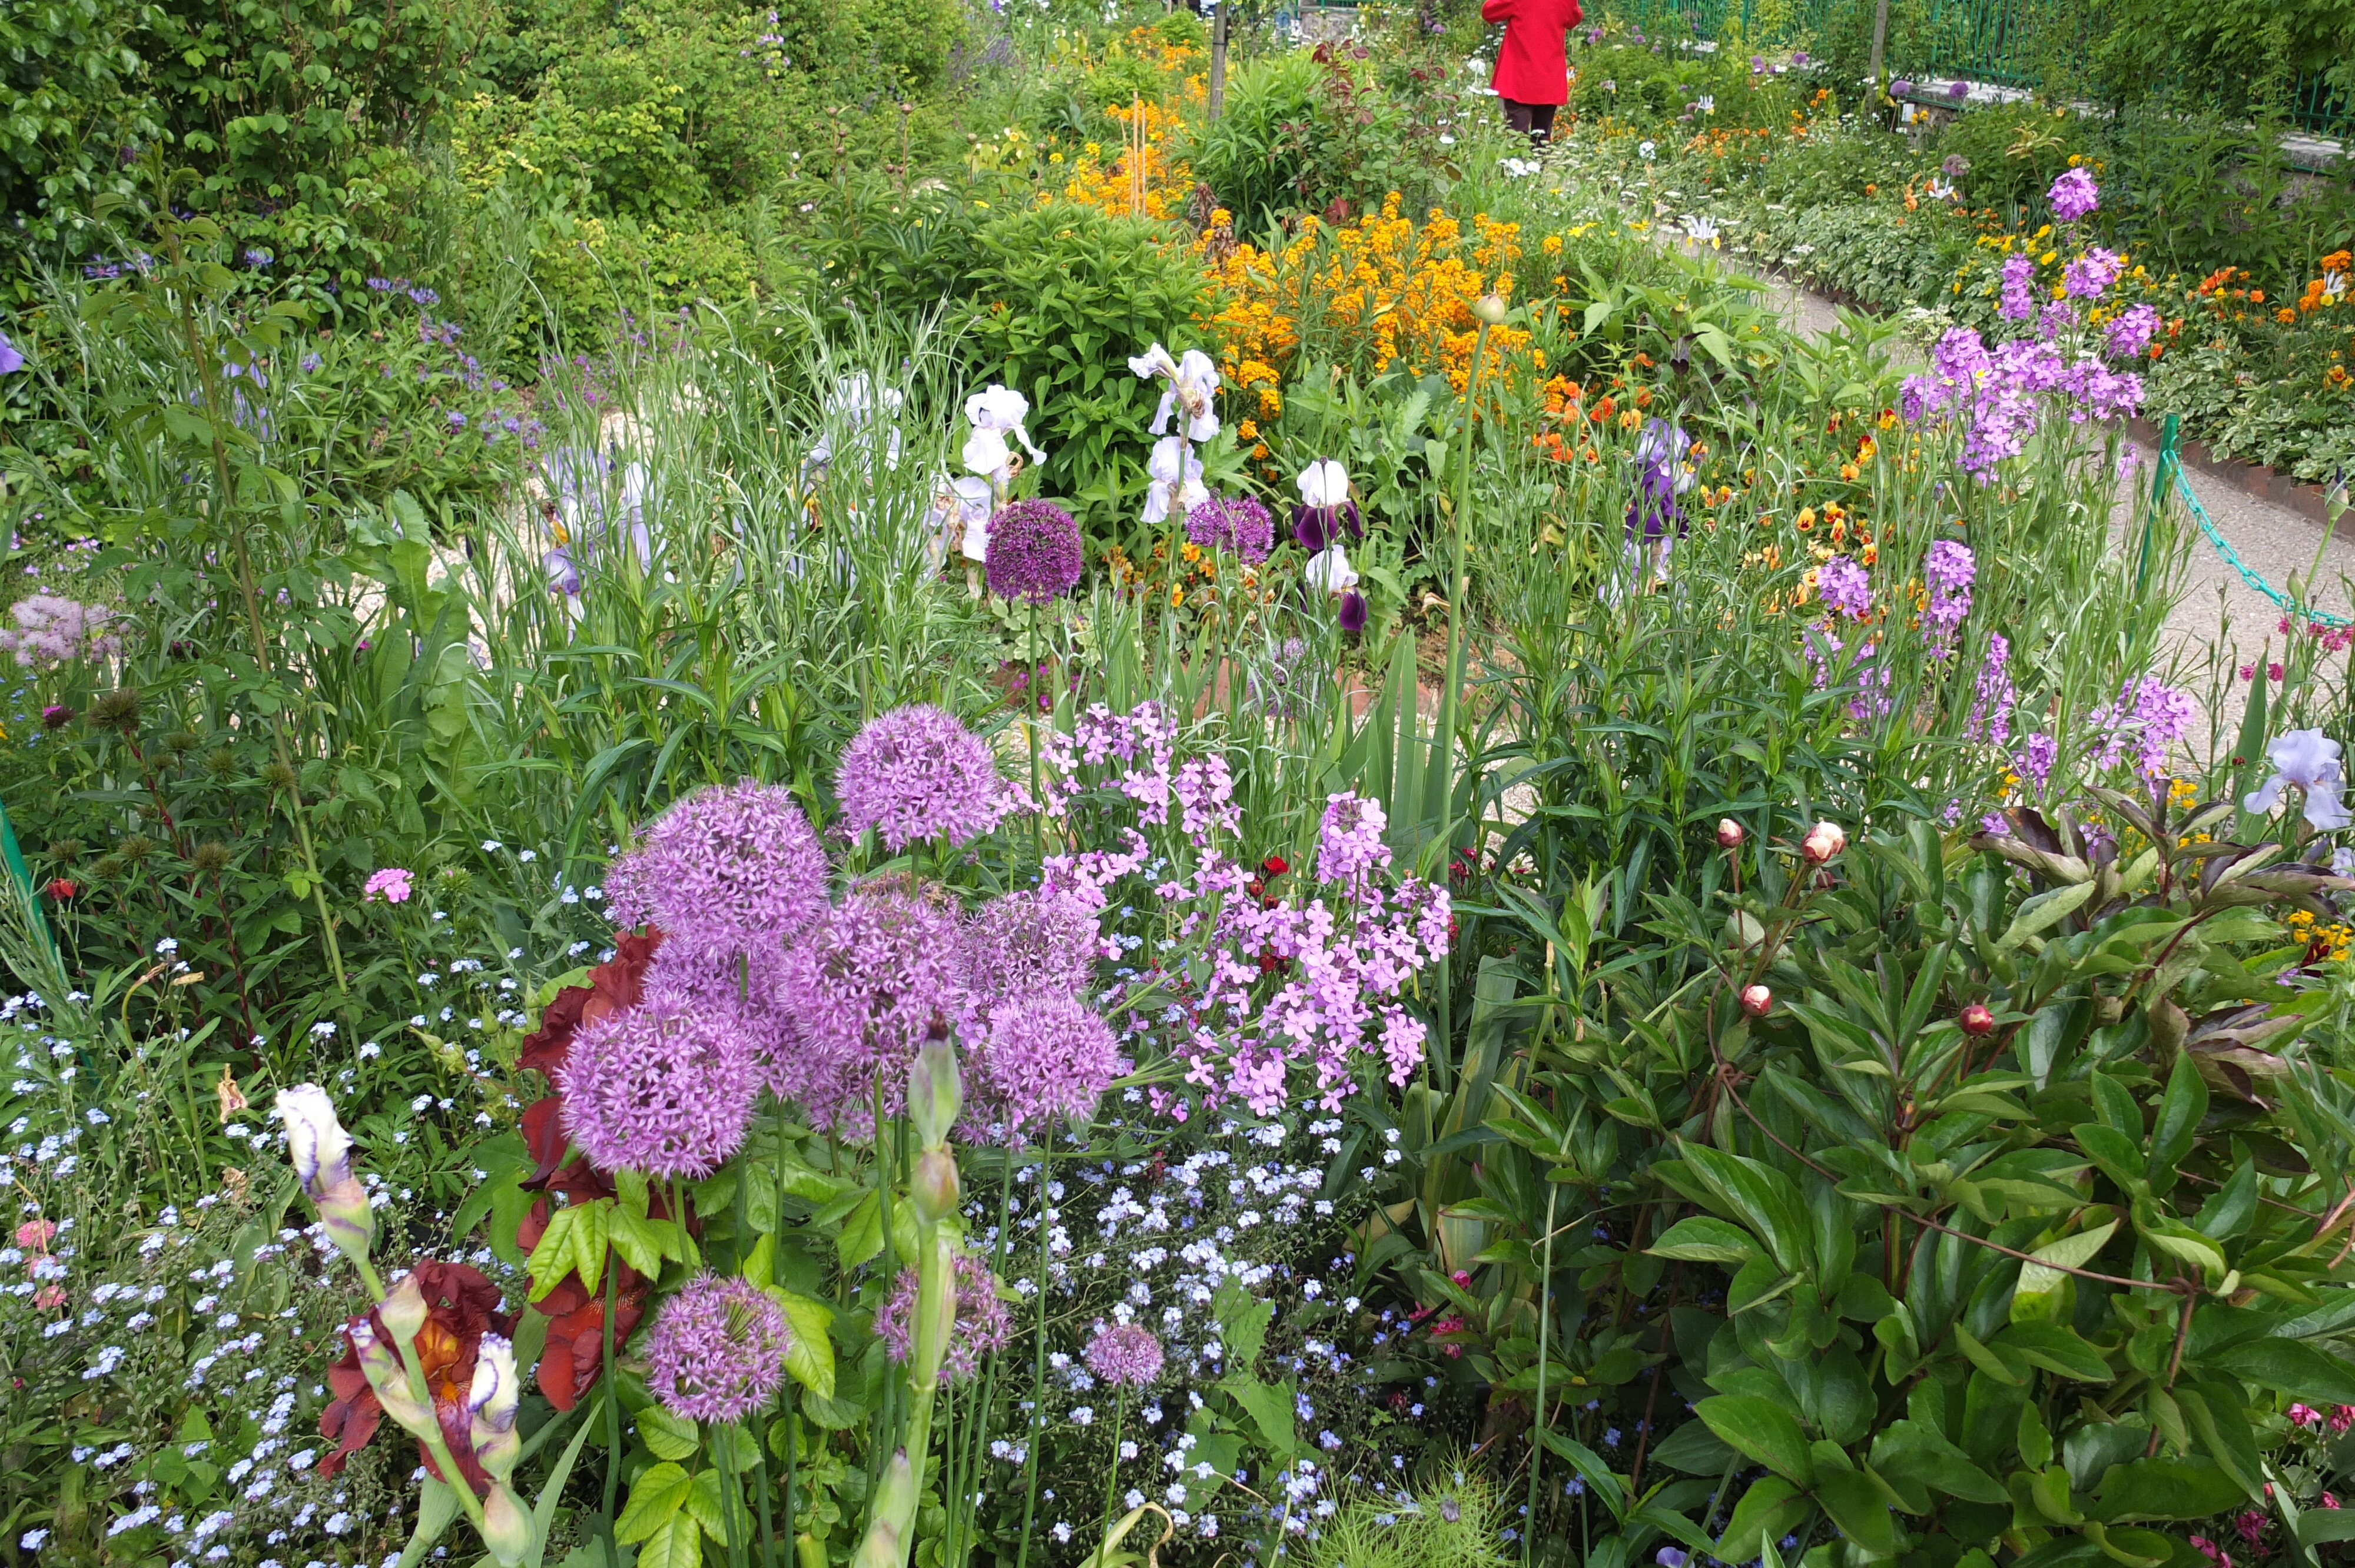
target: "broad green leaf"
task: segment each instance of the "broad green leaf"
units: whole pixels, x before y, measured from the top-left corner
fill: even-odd
[[[1890,1424],[1876,1438],[1871,1452],[1871,1466],[1885,1476],[1907,1478],[1938,1491],[1972,1502],[1996,1504],[2009,1502],[2009,1493],[1966,1453],[1933,1428],[1907,1417]]]
[[[668,1221],[655,1222],[634,1213],[625,1203],[610,1211],[609,1237],[613,1248],[637,1272],[650,1278],[659,1276],[667,1239],[666,1233],[674,1228]]]
[[[2241,1489],[2220,1467],[2199,1459],[2147,1457],[2111,1466],[2098,1482],[2089,1514],[2106,1522],[2140,1520],[2182,1520],[2205,1518],[2235,1510],[2244,1501]]]
[[[1820,1476],[1812,1490],[1829,1518],[1849,1542],[1875,1557],[1893,1556],[1897,1550],[1897,1537],[1889,1505],[1881,1489],[1860,1470],[1831,1471]]]
[[[773,1286],[763,1287],[785,1313],[792,1337],[785,1359],[787,1370],[806,1389],[822,1397],[832,1398],[836,1386],[836,1361],[828,1330],[835,1312],[831,1307]]]
[[[1721,1440],[1746,1456],[1801,1485],[1810,1484],[1816,1475],[1808,1441],[1795,1417],[1781,1404],[1756,1395],[1718,1395],[1701,1400],[1695,1407],[1696,1413]]]
[[[2015,1323],[2032,1318],[2049,1317],[2057,1305],[2067,1277],[2060,1268],[2086,1266],[2115,1231],[2119,1222],[2115,1220],[2062,1238],[2034,1251],[2035,1261],[2022,1266],[2009,1312]]]
[[[646,1541],[683,1509],[693,1483],[685,1468],[676,1463],[659,1463],[644,1472],[630,1489],[628,1499],[614,1527],[615,1539],[624,1543]]]
[[[1724,1562],[1746,1563],[1760,1557],[1762,1543],[1770,1543],[1794,1530],[1813,1511],[1814,1503],[1782,1477],[1770,1475],[1754,1481],[1743,1493],[1717,1544],[1715,1554]]]
[[[1270,1453],[1287,1462],[1295,1446],[1295,1396],[1291,1384],[1269,1384],[1240,1373],[1224,1379],[1219,1386],[1233,1397],[1251,1417],[1266,1440]]]
[[[871,1192],[863,1196],[845,1219],[837,1242],[838,1259],[845,1269],[855,1268],[869,1261],[881,1252],[883,1242],[881,1210],[878,1195]]]
[[[1598,1454],[1564,1434],[1550,1426],[1540,1431],[1544,1446],[1571,1464],[1593,1492],[1616,1518],[1623,1516],[1625,1506],[1625,1496],[1619,1478]]]
[[[2104,1383],[2113,1381],[2114,1372],[2097,1348],[2066,1326],[2047,1321],[2030,1320],[2015,1323],[1995,1335],[1989,1348],[2018,1352],[2030,1365],[2081,1383]]]
[[[2036,935],[2062,920],[2089,900],[2098,885],[2094,880],[2052,888],[2036,895],[2022,903],[1997,945],[1998,953],[2009,952],[2023,946]]]
[[[698,1521],[683,1510],[674,1513],[640,1545],[635,1568],[700,1568],[702,1531]]]
[[[2306,1340],[2267,1337],[2246,1341],[2204,1356],[2200,1364],[2268,1387],[2310,1405],[2355,1404],[2355,1365]]]
[[[1738,1267],[1761,1253],[1760,1245],[1747,1232],[1728,1222],[1704,1216],[1690,1216],[1677,1223],[1646,1250],[1653,1255],[1677,1260],[1718,1263]]]
[[[650,1403],[636,1413],[635,1425],[640,1437],[658,1459],[683,1460],[696,1453],[699,1446],[699,1433],[695,1422],[672,1413],[658,1404]]]

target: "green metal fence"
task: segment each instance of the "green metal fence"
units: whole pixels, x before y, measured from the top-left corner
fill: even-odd
[[[2026,90],[2041,89],[2051,79],[2053,67],[2083,67],[2082,33],[2063,38],[2053,34],[2051,0],[1918,0],[1914,5],[1893,5],[1887,63],[1894,76],[1935,75]],[[1869,27],[1870,11],[1860,0],[1598,0],[1590,9],[1595,20],[1614,16],[1649,31],[1710,41],[1737,37],[1746,44],[1761,47],[1826,40],[1835,27]],[[2355,122],[2355,108],[2317,71],[2294,82],[2286,111],[2296,129],[2323,135],[2344,135]]]

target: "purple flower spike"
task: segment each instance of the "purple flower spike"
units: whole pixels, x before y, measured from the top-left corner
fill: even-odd
[[[1114,1324],[1098,1331],[1083,1354],[1088,1366],[1103,1380],[1117,1386],[1143,1388],[1158,1379],[1164,1365],[1164,1351],[1156,1337],[1141,1324]]]
[[[827,866],[820,842],[788,789],[745,779],[733,786],[707,788],[676,803],[648,829],[637,848],[614,862],[607,878],[610,914],[622,927],[653,923],[666,934],[669,951],[711,960],[731,960],[741,954],[773,953],[815,918],[825,906]],[[552,587],[578,593],[578,570],[567,556]]]
[[[928,705],[910,705],[871,719],[845,749],[837,764],[837,787],[844,829],[853,834],[871,828],[894,854],[912,844],[939,838],[957,846],[994,829],[1009,804],[989,747],[945,711]]]
[[[2047,195],[2056,217],[2064,223],[2075,222],[2098,209],[2099,204],[2098,187],[2091,174],[2080,165],[2066,170],[2055,179]]]
[[[690,1420],[717,1424],[738,1420],[764,1407],[783,1383],[792,1333],[780,1306],[751,1281],[705,1274],[689,1282],[665,1304],[645,1344],[647,1386],[669,1412]]]
[[[1078,527],[1071,514],[1048,501],[1033,500],[1010,503],[997,512],[988,524],[987,581],[990,591],[1002,599],[1041,606],[1069,592],[1079,580],[1083,568],[1083,551]]]
[[[581,1024],[559,1076],[565,1131],[594,1166],[609,1171],[632,1170],[660,1178],[707,1177],[741,1146],[757,1089],[750,1045],[731,1014],[697,1006],[683,996],[652,995],[634,1009]]]

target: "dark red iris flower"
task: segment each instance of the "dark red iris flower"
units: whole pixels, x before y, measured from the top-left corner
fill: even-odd
[[[428,1259],[416,1265],[415,1274],[428,1305],[428,1319],[412,1339],[447,1442],[460,1470],[479,1496],[487,1494],[491,1481],[473,1458],[469,1433],[471,1415],[466,1404],[484,1333],[513,1334],[513,1317],[496,1310],[502,1294],[499,1287],[472,1266]],[[361,1366],[347,1327],[343,1332],[344,1356],[326,1374],[334,1398],[321,1416],[320,1432],[337,1445],[317,1466],[319,1475],[332,1477],[340,1471],[347,1457],[370,1441],[382,1419],[383,1409]],[[368,1319],[376,1335],[388,1343],[392,1336],[374,1308]],[[418,1443],[421,1460],[435,1478],[443,1478],[423,1442]]]

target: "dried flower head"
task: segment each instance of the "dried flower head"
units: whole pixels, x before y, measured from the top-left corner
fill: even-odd
[[[982,1355],[1002,1349],[1010,1340],[1010,1322],[1005,1303],[997,1298],[996,1278],[979,1257],[960,1254],[954,1264],[955,1322],[948,1337],[939,1377],[941,1385],[970,1380],[977,1372]],[[894,1363],[906,1364],[912,1357],[910,1326],[914,1317],[921,1281],[917,1268],[903,1268],[890,1297],[876,1316],[874,1329]]]
[[[1158,1379],[1164,1364],[1164,1351],[1156,1335],[1139,1324],[1117,1324],[1100,1329],[1087,1347],[1083,1356],[1089,1367],[1108,1383],[1125,1387],[1143,1387]]]
[[[648,994],[640,1006],[581,1026],[559,1076],[565,1131],[594,1165],[606,1170],[633,1170],[665,1178],[708,1176],[741,1146],[757,1089],[750,1045],[731,1013],[698,1007],[677,994]]]
[[[655,925],[666,933],[670,947],[688,956],[729,959],[743,954],[777,951],[825,907],[827,865],[819,840],[788,789],[747,779],[734,785],[706,788],[674,804],[646,830],[637,848],[614,862],[607,879],[610,914],[619,926]]]
[[[837,789],[845,830],[853,833],[874,828],[884,845],[895,853],[913,843],[939,838],[957,846],[993,829],[1010,803],[988,746],[947,712],[929,705],[909,705],[871,719],[846,747],[837,764]]]
[[[690,1281],[665,1304],[644,1344],[647,1385],[666,1409],[682,1417],[701,1422],[734,1422],[765,1406],[783,1383],[793,1334],[777,1303],[749,1280],[704,1274]]]

